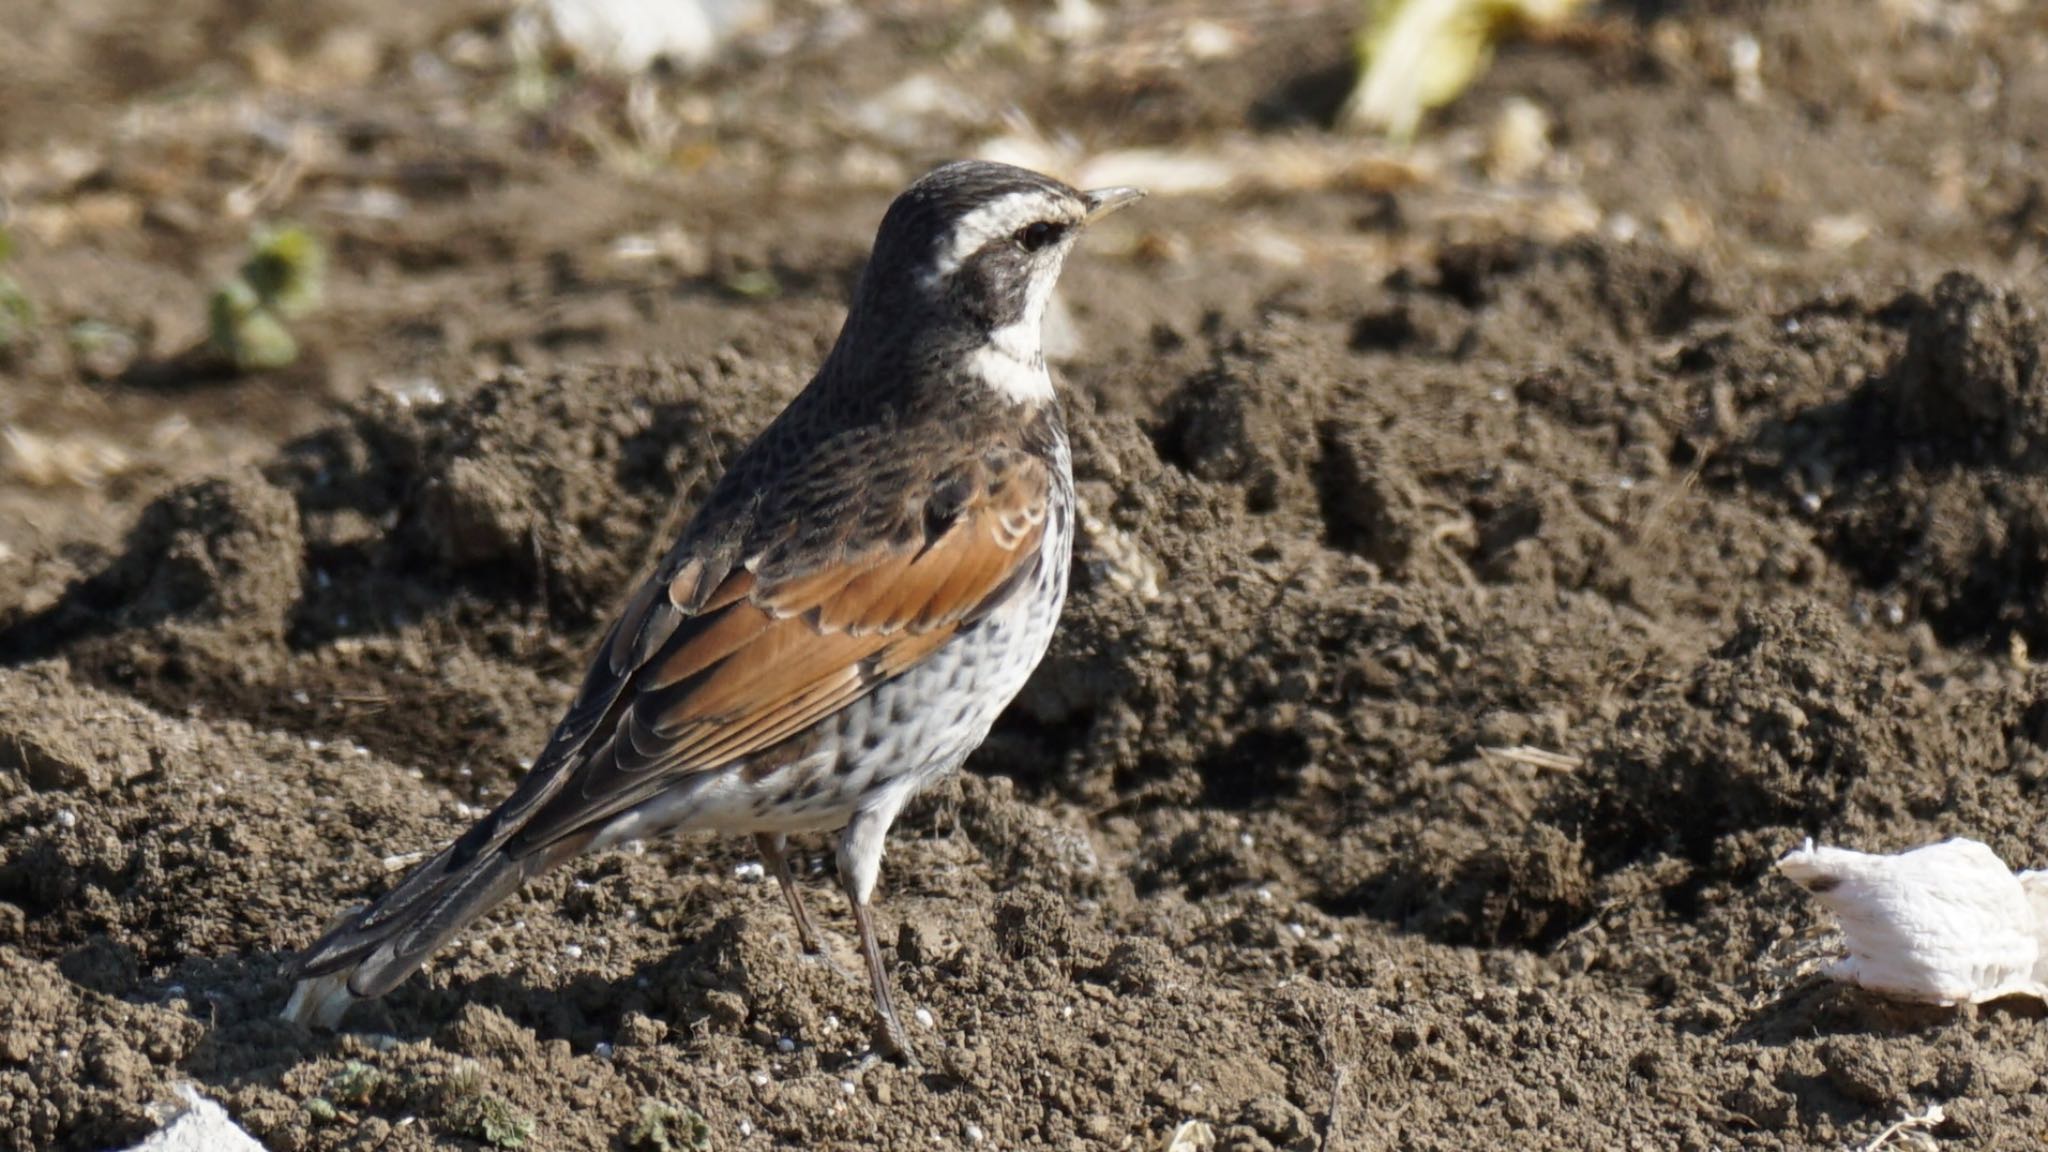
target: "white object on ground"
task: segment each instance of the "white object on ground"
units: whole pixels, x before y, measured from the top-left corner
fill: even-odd
[[[2043,944],[2048,922],[2036,909],[2048,909],[2048,873],[2014,874],[1984,843],[1959,837],[1895,855],[1874,855],[1841,848],[1815,846],[1811,840],[1777,862],[1778,871],[1816,896],[1842,924],[1848,954],[1829,967],[1831,977],[1895,998],[1934,1004],[1980,1003],[2020,994],[2048,1000],[2048,947]]]
[[[184,1103],[183,1107],[166,1126],[127,1152],[264,1152],[263,1146],[237,1125],[221,1106],[202,1095],[191,1084],[178,1084],[177,1090]]]
[[[769,8],[768,0],[546,0],[547,14],[557,36],[588,66],[631,73],[643,71],[660,58],[683,67],[706,64],[735,33],[764,22]]]

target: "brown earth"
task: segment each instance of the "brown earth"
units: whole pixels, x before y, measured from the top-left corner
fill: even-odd
[[[272,1148],[1159,1148],[1192,1119],[1223,1149],[1850,1148],[1938,1102],[1942,1148],[2048,1146],[2048,1033],[2033,1010],[1907,1011],[1821,981],[1829,926],[1769,865],[1806,835],[1876,851],[1968,834],[2019,865],[2048,865],[2048,678],[2025,655],[2048,644],[2048,353],[2044,353],[2048,19],[2028,4],[1713,3],[1603,8],[1562,34],[1512,47],[1407,159],[1335,132],[1350,5],[1114,6],[1094,37],[1060,41],[1045,9],[786,6],[709,72],[630,87],[520,49],[526,32],[491,4],[321,0],[280,16],[222,0],[102,0],[0,9],[0,195],[35,327],[1,356],[0,673],[0,1149],[109,1148],[144,1134],[177,1081],[194,1080]],[[682,514],[816,363],[888,195],[928,164],[1017,130],[1012,106],[1078,155],[1166,145],[1233,164],[1234,191],[1158,196],[1093,239],[1065,280],[1077,349],[1065,370],[1088,520],[1055,653],[966,773],[900,824],[883,876],[902,999],[929,1012],[921,1073],[871,1059],[863,983],[798,957],[784,909],[739,842],[675,841],[592,860],[533,887],[337,1037],[277,1022],[288,952],[506,791],[568,697],[585,646]],[[254,223],[302,221],[328,246],[328,289],[292,368],[240,378],[198,356],[207,288],[239,261]],[[1492,124],[1515,97],[1553,117],[1552,150],[1524,180],[1490,182]],[[824,843],[807,845],[815,903],[843,938]],[[1729,64],[1744,35],[1761,49],[1757,91]],[[902,79],[931,76],[949,91],[919,106]]]

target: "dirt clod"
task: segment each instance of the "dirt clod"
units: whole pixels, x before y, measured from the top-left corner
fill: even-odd
[[[0,391],[0,478],[0,1151],[125,1147],[189,1079],[277,1150],[840,1148],[1162,1149],[1179,1133],[1239,1152],[1502,1148],[1842,1149],[1939,1103],[1933,1137],[1960,1150],[2048,1146],[2048,1034],[2032,1009],[1902,1007],[1826,981],[1827,922],[1769,865],[1808,835],[1877,852],[1968,834],[2021,867],[2048,866],[2048,390],[2038,127],[2048,120],[2048,29],[2026,4],[1607,5],[1558,36],[1508,50],[1398,158],[1329,129],[1351,70],[1357,5],[1105,5],[775,5],[716,62],[627,81],[573,69],[490,3],[113,1],[0,6],[0,190],[18,324]],[[791,859],[827,954],[808,956],[751,843],[698,836],[628,845],[538,879],[333,1035],[279,1021],[291,953],[505,796],[561,712],[603,627],[713,482],[826,355],[889,195],[934,162],[987,149],[1229,172],[1226,191],[1156,193],[1086,237],[1061,280],[1070,356],[1060,366],[1082,502],[1069,606],[1047,660],[971,763],[897,822],[873,911],[922,1071],[874,1058],[867,982],[826,837],[796,836]],[[294,320],[295,362],[228,378],[181,354],[204,339],[206,293],[259,232],[290,221],[327,251],[322,307]],[[1504,108],[1532,104],[1553,118],[1544,163],[1499,185],[1477,157]],[[1738,94],[1726,46],[1754,42],[1762,72]]]
[[[1936,439],[1968,452],[1975,446],[1992,456],[2038,469],[2048,463],[2048,337],[2031,303],[2013,291],[2001,290],[1970,274],[1956,272],[1943,276],[1908,324],[1906,350],[1895,376],[1897,432],[1908,439]]]

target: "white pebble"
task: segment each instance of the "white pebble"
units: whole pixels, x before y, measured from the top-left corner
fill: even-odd
[[[311,751],[316,753],[322,751],[325,746],[324,741],[313,738],[307,738],[305,741],[306,747]]]
[[[914,1011],[914,1017],[919,1025],[927,1030],[935,1027],[935,1021],[931,1012],[926,1008],[920,1007]]]
[[[1815,846],[1812,841],[1778,861],[1777,870],[1818,898],[1842,925],[1847,954],[1828,969],[1832,978],[1900,999],[1938,1004],[1981,1003],[2017,994],[2048,1000],[2048,872],[2013,873],[1986,844],[1959,837],[1895,855],[1875,855],[1839,848]]]
[[[1305,926],[1297,922],[1291,922],[1286,925],[1287,931],[1298,939],[1306,938],[1307,933]]]
[[[790,1053],[795,1051],[796,1047],[795,1041],[789,1037],[785,1036],[777,1038],[776,1043],[777,1051],[783,1053]]]
[[[757,1071],[751,1074],[749,1078],[751,1083],[757,1088],[767,1086],[771,1081],[770,1075],[765,1071]]]
[[[581,946],[573,943],[563,946],[562,951],[564,955],[571,959],[577,959],[582,956],[583,950]]]
[[[745,883],[757,883],[765,878],[765,868],[763,864],[757,861],[748,861],[735,867],[734,874],[737,879]]]
[[[749,1119],[743,1118],[739,1121],[738,1128],[740,1134],[744,1137],[749,1136],[753,1133],[754,1129]]]
[[[856,1093],[857,1087],[853,1081],[843,1079],[837,1084],[842,1094],[850,1096]]]
[[[1755,102],[1763,98],[1764,88],[1761,74],[1762,52],[1759,41],[1751,34],[1736,35],[1729,43],[1727,56],[1733,90],[1738,99],[1747,102]]]
[[[593,1054],[601,1059],[608,1060],[613,1059],[615,1051],[614,1045],[609,1042],[599,1042],[593,1046]]]
[[[1184,30],[1182,39],[1183,49],[1192,59],[1205,61],[1224,58],[1234,54],[1239,46],[1239,35],[1223,25],[1204,19],[1198,19],[1190,22]]]
[[[71,809],[60,809],[56,814],[55,819],[59,826],[68,829],[75,827],[78,819],[77,814]]]
[[[978,1125],[970,1123],[965,1127],[964,1134],[969,1143],[978,1145],[984,1141],[986,1137],[984,1132]]]

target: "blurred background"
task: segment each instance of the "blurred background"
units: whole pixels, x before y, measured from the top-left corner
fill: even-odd
[[[1373,284],[1452,241],[1490,235],[1637,238],[1780,278],[1983,263],[2030,275],[2039,261],[2043,209],[2037,136],[2047,94],[2039,12],[2018,0],[1849,0],[1587,4],[1566,0],[1177,3],[821,3],[816,0],[320,0],[275,6],[238,0],[19,0],[0,11],[0,540],[0,576],[13,583],[54,540],[103,542],[136,494],[223,459],[248,459],[365,391],[444,392],[503,366],[652,353],[701,355],[701,332],[670,313],[716,297],[838,299],[886,197],[933,162],[966,154],[1016,161],[1086,182],[1147,184],[1155,207],[1099,261],[1146,265],[1141,290],[1169,314],[1188,279],[1246,266],[1335,283]],[[244,267],[282,228],[298,241],[310,293],[281,305],[236,287]]]

